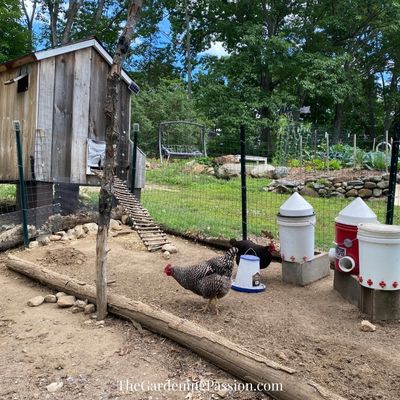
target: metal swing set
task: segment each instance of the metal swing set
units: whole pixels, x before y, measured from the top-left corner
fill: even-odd
[[[187,121],[164,121],[159,124],[159,153],[161,164],[164,158],[168,161],[172,158],[191,158],[198,157],[207,156],[206,141],[206,137],[205,126],[201,124],[193,122]],[[198,145],[172,144],[167,141],[167,136],[165,133],[166,127],[171,125],[187,125],[197,127],[200,129],[201,135],[201,150]]]

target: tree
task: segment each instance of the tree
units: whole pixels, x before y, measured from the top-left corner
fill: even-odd
[[[22,15],[18,0],[0,0],[0,63],[15,58],[28,52],[30,48],[29,43],[29,34],[26,28],[22,27],[20,22]]]
[[[107,314],[107,269],[108,237],[112,204],[112,192],[115,161],[115,149],[118,138],[116,133],[119,128],[117,115],[120,108],[120,86],[122,65],[126,57],[139,19],[139,15],[142,4],[142,0],[130,0],[128,4],[128,14],[126,23],[119,38],[112,65],[107,80],[107,92],[105,108],[106,124],[106,140],[105,161],[99,198],[99,226],[96,243],[96,254],[97,276],[96,282],[97,296],[97,319],[103,320]]]

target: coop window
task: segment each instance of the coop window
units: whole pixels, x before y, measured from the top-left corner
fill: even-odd
[[[17,93],[19,93],[27,91],[29,86],[29,75],[27,74],[17,81]]]
[[[20,75],[5,82],[4,83],[5,85],[9,85],[13,83],[17,82],[17,92],[19,93],[24,92],[28,90],[29,82],[29,74],[27,73],[25,73]]]

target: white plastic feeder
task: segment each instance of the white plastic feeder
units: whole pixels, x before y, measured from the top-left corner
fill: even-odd
[[[252,255],[240,255],[240,260],[237,273],[235,280],[232,285],[232,289],[242,292],[252,292],[250,293],[265,291],[265,285],[260,282],[260,261],[259,257]]]
[[[374,224],[369,223],[358,225],[359,257],[360,266],[359,277],[359,281],[361,285],[372,289],[392,291],[395,290],[400,290],[400,226],[396,225]]]
[[[295,192],[280,208],[277,218],[277,223],[279,227],[280,247],[282,260],[292,262],[302,263],[314,259],[314,242],[316,218],[312,207],[302,196]]]

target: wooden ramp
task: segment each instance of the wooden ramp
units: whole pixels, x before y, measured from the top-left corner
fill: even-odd
[[[154,221],[147,210],[143,208],[139,202],[129,190],[123,181],[116,177],[114,177],[113,193],[120,205],[124,207],[125,211],[131,218],[133,222],[133,229],[137,230],[138,233],[145,246],[147,247],[148,251],[155,251],[161,249],[165,244],[170,243],[167,238],[166,234],[162,230]]]

